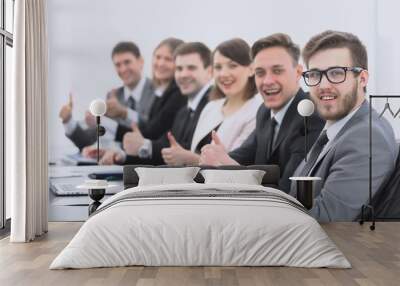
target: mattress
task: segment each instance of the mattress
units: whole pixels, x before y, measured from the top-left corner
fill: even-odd
[[[106,200],[99,208],[83,225],[75,236],[50,265],[50,269],[105,267],[114,267],[135,265],[154,266],[277,266],[351,268],[350,264],[343,254],[330,239],[315,219],[308,215],[303,206],[294,198],[276,189],[261,186],[233,184],[201,184],[193,183],[155,186],[140,186],[123,191]]]

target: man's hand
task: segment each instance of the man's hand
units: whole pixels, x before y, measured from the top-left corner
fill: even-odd
[[[102,157],[99,163],[102,165],[106,165],[121,164],[123,163],[124,159],[125,156],[123,155],[121,150],[113,150],[109,149],[111,150],[107,150]]]
[[[91,112],[87,111],[85,113],[85,121],[88,127],[92,127],[92,128],[96,127],[96,120],[95,116],[92,115]]]
[[[106,116],[112,118],[121,118],[125,119],[127,116],[127,108],[121,104],[118,100],[116,93],[115,89],[111,91],[111,95],[107,97],[106,103],[107,107]]]
[[[138,152],[140,148],[144,143],[144,138],[136,124],[135,122],[131,125],[133,132],[129,132],[124,135],[123,140],[123,147],[125,151],[128,155],[137,156],[138,156]]]
[[[210,165],[214,166],[225,165],[238,165],[238,163],[231,158],[228,154],[220,139],[214,130],[213,132],[212,130],[212,140],[211,144],[208,144],[204,146],[201,150],[200,163],[200,165]]]
[[[97,147],[92,145],[91,146],[87,146],[82,149],[82,156],[89,158],[97,159]],[[108,150],[100,148],[99,151],[100,158],[102,158],[106,152]]]
[[[187,165],[192,164],[197,165],[199,162],[199,155],[195,154],[190,151],[185,149],[178,143],[170,131],[167,135],[170,144],[170,148],[163,148],[161,152],[164,160],[166,164],[175,166],[182,165]]]
[[[64,124],[70,121],[72,117],[73,104],[73,100],[71,92],[69,95],[69,100],[67,104],[63,105],[61,109],[60,108],[59,116],[62,120],[63,125]]]

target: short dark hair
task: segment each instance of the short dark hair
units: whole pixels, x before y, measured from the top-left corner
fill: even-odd
[[[250,66],[252,62],[249,45],[243,39],[237,38],[236,38],[223,42],[216,47],[212,54],[212,58],[214,59],[214,56],[217,51],[224,56],[237,63],[243,66]],[[246,93],[244,99],[248,99],[253,97],[257,92],[254,75],[248,78],[246,88]],[[210,95],[210,99],[216,99],[225,97],[223,93],[217,85],[215,85]]]
[[[351,61],[353,66],[362,68],[366,70],[368,69],[368,59],[366,47],[364,45],[356,35],[350,33],[330,30],[328,30],[323,32],[312,37],[305,46],[302,53],[304,63],[308,67],[310,58],[318,52],[321,51],[336,48],[347,48],[350,52]],[[367,91],[366,87],[363,88],[364,92]]]
[[[289,54],[292,57],[294,65],[298,64],[300,55],[300,49],[298,45],[293,42],[291,38],[287,34],[281,33],[276,33],[269,36],[260,39],[256,41],[253,45],[251,49],[252,55],[253,60],[259,52],[265,49],[275,47],[281,47],[285,49]]]
[[[111,57],[114,57],[115,54],[128,53],[132,53],[136,58],[140,58],[141,56],[140,50],[138,46],[135,43],[127,41],[128,42],[120,42],[115,46],[114,47],[112,51]]]
[[[366,48],[363,44],[358,37],[351,33],[329,30],[323,32],[312,37],[305,46],[303,50],[303,60],[307,67],[309,63],[310,58],[315,54],[320,51],[335,48],[348,48],[350,52],[353,65],[364,69],[368,69],[368,61]]]
[[[211,64],[211,52],[209,48],[204,44],[200,42],[190,42],[186,43],[183,43],[175,50],[174,55],[175,60],[177,56],[180,56],[195,53],[199,55],[202,61],[205,68],[209,67]]]

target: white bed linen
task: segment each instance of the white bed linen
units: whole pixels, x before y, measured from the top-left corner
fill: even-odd
[[[156,266],[187,266],[192,265],[245,266],[281,266],[351,268],[350,264],[323,230],[315,219],[297,208],[287,204],[255,198],[162,198],[142,199],[122,202],[112,205],[117,199],[135,192],[163,190],[203,190],[208,188],[220,190],[263,190],[283,196],[299,204],[294,198],[278,190],[261,186],[230,184],[192,184],[135,187],[121,192],[106,200],[101,206],[104,210],[89,218],[72,240],[51,264],[50,269],[104,267],[135,265]]]

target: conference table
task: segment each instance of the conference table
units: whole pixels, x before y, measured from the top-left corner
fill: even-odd
[[[88,207],[91,202],[93,202],[89,197],[85,189],[82,190],[75,188],[79,185],[83,184],[85,180],[90,179],[87,175],[94,173],[122,173],[123,166],[113,165],[115,166],[49,166],[49,210],[48,215],[49,221],[85,221],[88,217]],[[120,185],[115,189],[114,187],[113,191],[123,191],[123,182],[122,181],[113,181],[113,184]],[[56,192],[63,193],[64,189],[67,191],[62,195],[57,195]],[[109,197],[107,193],[103,200]],[[72,193],[81,193],[78,195],[70,194]]]

